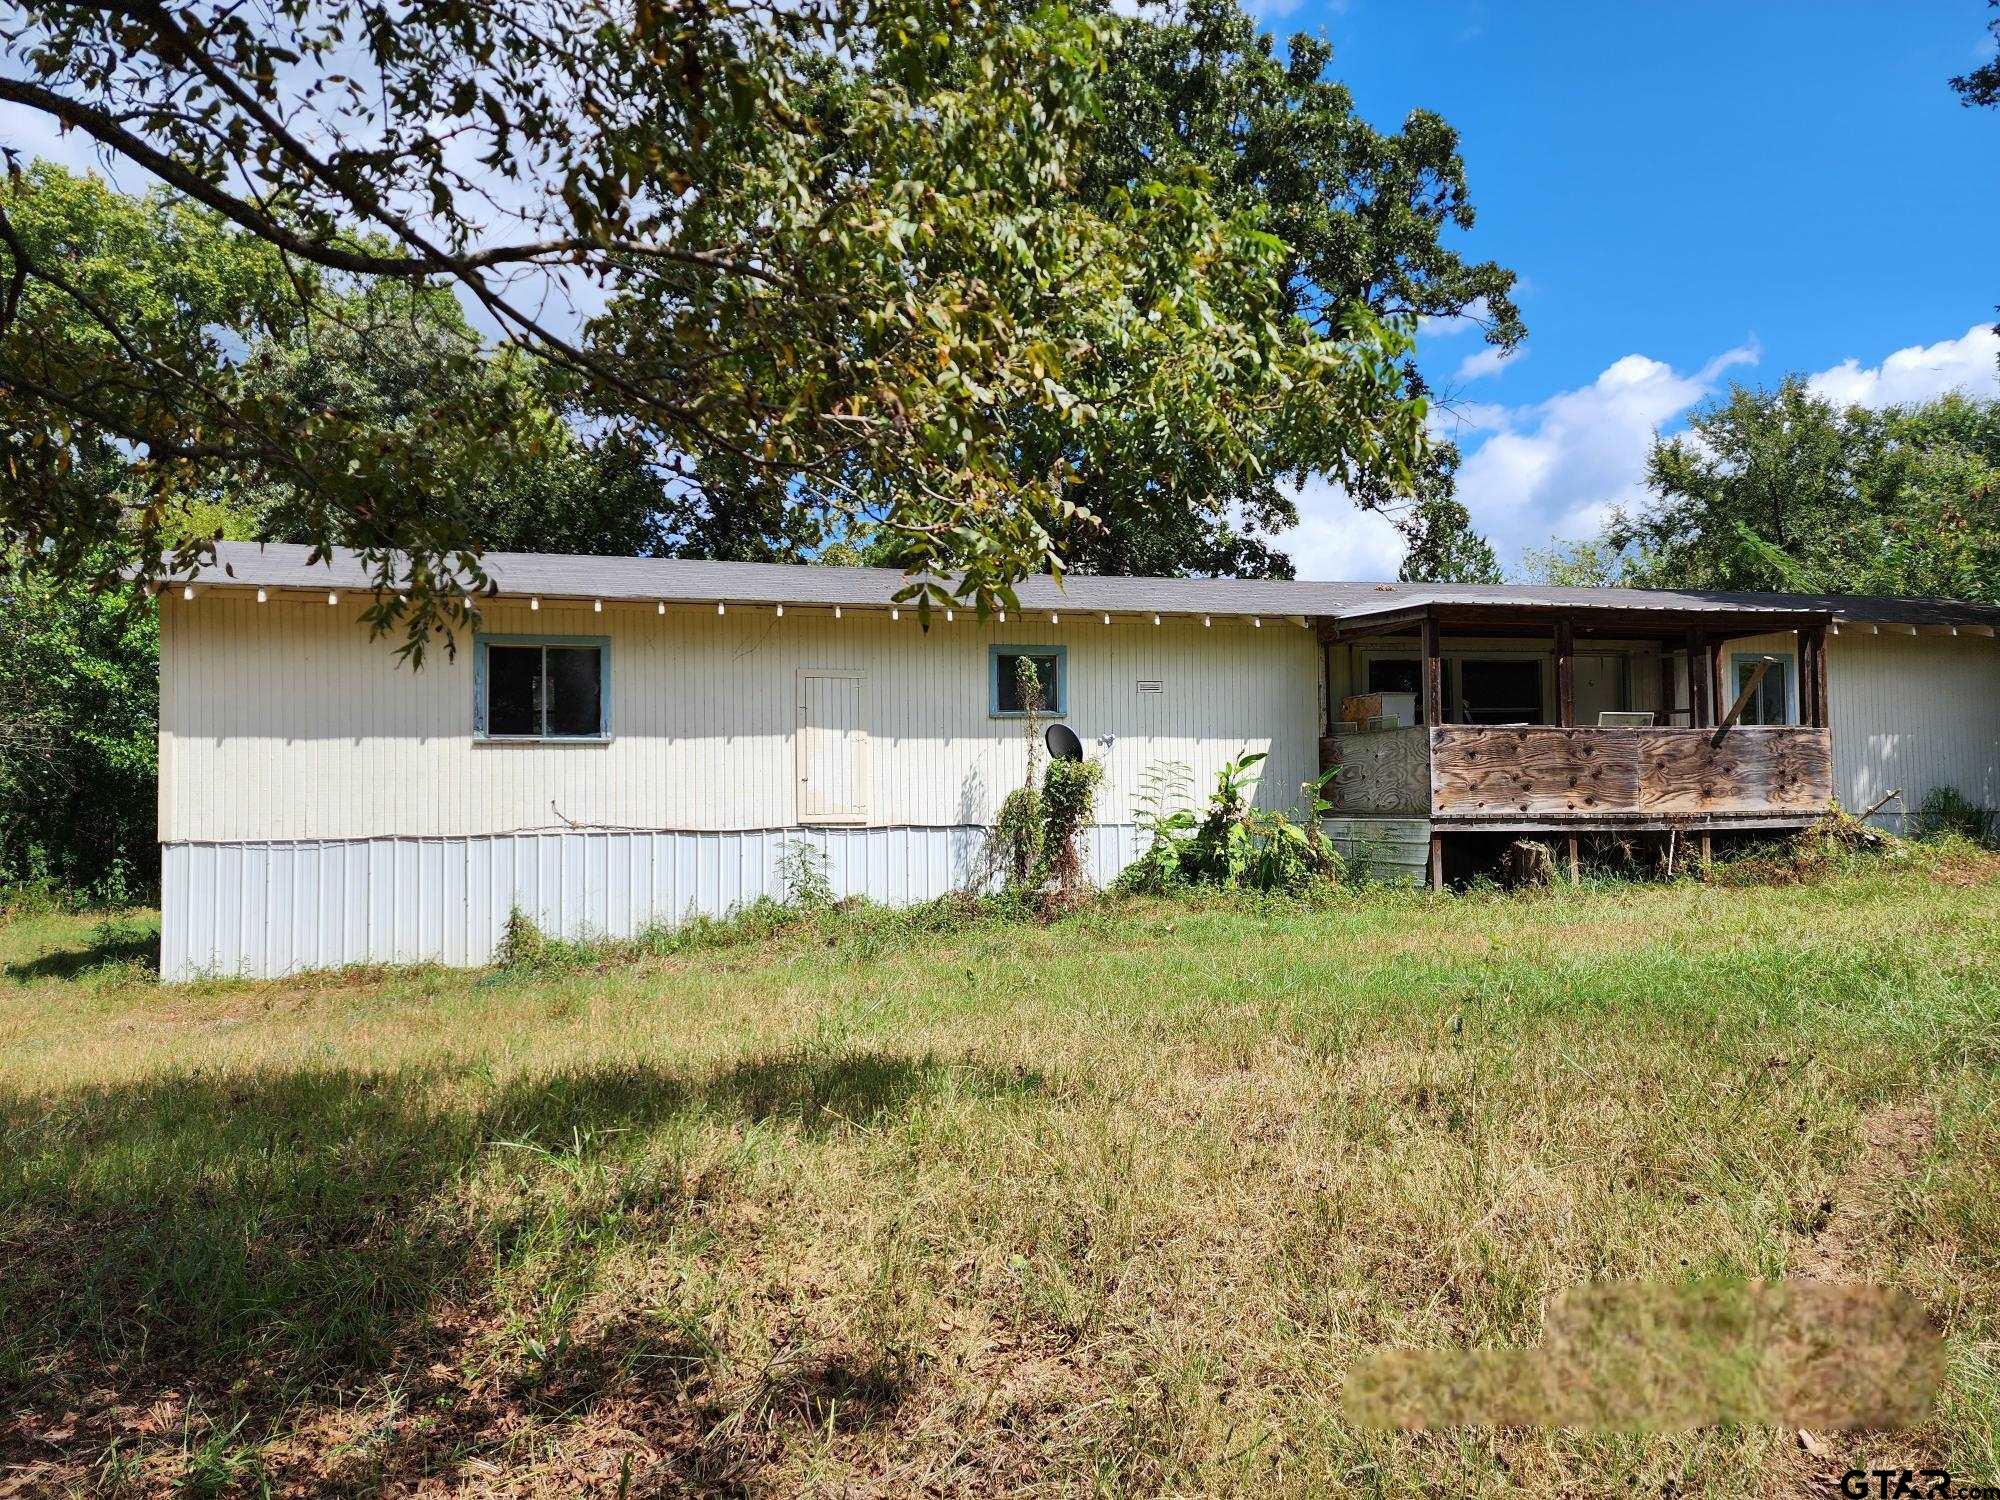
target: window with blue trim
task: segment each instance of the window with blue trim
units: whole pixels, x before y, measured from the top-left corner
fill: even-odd
[[[603,638],[480,636],[475,645],[475,736],[495,740],[600,740],[610,737],[610,696],[609,641]]]
[[[1040,714],[1061,718],[1067,710],[1067,675],[1066,648],[1059,646],[998,645],[989,648],[989,712],[994,716],[1024,716],[1027,710],[1023,666],[1031,669],[1041,697]]]

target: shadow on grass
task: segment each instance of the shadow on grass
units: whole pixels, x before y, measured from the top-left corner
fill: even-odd
[[[500,1329],[494,1285],[509,1269],[567,1262],[582,1285],[606,1243],[672,1235],[679,1223],[711,1225],[707,1205],[728,1191],[726,1155],[682,1150],[686,1132],[707,1125],[771,1125],[809,1138],[872,1125],[943,1095],[1001,1098],[1041,1092],[1038,1075],[882,1051],[801,1051],[692,1076],[635,1063],[486,1085],[461,1072],[374,1073],[341,1069],[182,1074],[49,1097],[0,1093],[0,1367],[0,1408],[59,1414],[112,1393],[128,1403],[170,1392],[268,1421],[333,1403],[379,1371],[424,1369],[472,1323]],[[665,1388],[694,1378],[714,1350],[657,1327],[571,1347],[560,1314],[539,1313],[533,1349],[502,1382],[531,1404],[545,1391],[572,1412],[629,1385],[641,1367]],[[893,1406],[891,1385],[829,1379],[846,1413]],[[424,1460],[370,1459],[404,1472]]]
[[[134,921],[111,920],[99,923],[84,946],[60,948],[5,966],[5,977],[24,982],[47,980],[69,981],[106,969],[137,969],[156,977],[159,963],[159,932],[157,926]]]

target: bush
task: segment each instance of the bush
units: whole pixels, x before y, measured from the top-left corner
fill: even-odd
[[[1198,821],[1192,811],[1170,810],[1165,799],[1174,783],[1170,772],[1149,771],[1142,800],[1142,823],[1153,835],[1146,852],[1121,875],[1119,888],[1133,893],[1159,893],[1186,885],[1302,896],[1343,879],[1345,864],[1324,835],[1320,821],[1328,806],[1321,795],[1327,777],[1305,784],[1299,817],[1254,808],[1250,799],[1258,780],[1253,769],[1266,758],[1262,753],[1246,753],[1222,767],[1207,807]]]
[[[1102,780],[1103,764],[1097,760],[1052,760],[1047,767],[1040,801],[1042,817],[1040,847],[1042,878],[1054,880],[1060,898],[1071,901],[1084,881],[1079,839],[1093,816],[1096,792]]]
[[[805,911],[817,911],[831,908],[837,900],[829,877],[827,856],[818,846],[804,840],[792,839],[781,845],[777,870],[789,905]]]
[[[1939,785],[1925,795],[1915,814],[1913,831],[1917,837],[1929,839],[1956,836],[1980,843],[1995,842],[1996,820],[1994,813],[1980,807],[1955,787]]]
[[[126,905],[157,888],[157,735],[158,669],[156,616],[130,589],[101,594],[21,568],[17,560],[0,558],[0,786],[0,900],[11,907],[32,904]]]

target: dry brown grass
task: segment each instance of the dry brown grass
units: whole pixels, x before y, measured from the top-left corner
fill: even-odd
[[[1355,1427],[1342,1405],[1345,1374],[1373,1347],[1491,1347],[1532,1342],[1551,1299],[1593,1281],[1775,1278],[1806,1268],[1835,1225],[1852,1276],[1909,1290],[1948,1335],[1949,1381],[1927,1424],[1892,1449],[1948,1464],[1962,1482],[2000,1480],[2000,1207],[1995,1074],[2000,1062],[2000,885],[1993,870],[1938,882],[1920,866],[1782,888],[1613,887],[1519,898],[1359,894],[1319,910],[1154,904],[1090,910],[1049,927],[974,922],[942,933],[868,914],[805,923],[762,943],[548,973],[405,972],[163,991],[129,965],[131,943],[60,918],[0,928],[0,1461],[31,1492],[781,1493],[1768,1494],[1811,1479],[1787,1430],[1374,1432]],[[1880,1112],[1916,1110],[1933,1128],[1894,1170],[1858,1179]]]

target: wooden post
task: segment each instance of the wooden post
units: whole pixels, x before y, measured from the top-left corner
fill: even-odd
[[[1558,618],[1555,627],[1558,724],[1566,728],[1575,726],[1574,675],[1574,635],[1572,623],[1566,616]]]
[[[1567,836],[1567,851],[1570,883],[1574,886],[1580,883],[1580,841],[1578,835],[1572,833]]]
[[[1700,858],[1704,871],[1712,864],[1712,834],[1704,829],[1700,836]]]
[[[1443,853],[1442,835],[1433,833],[1430,842],[1429,877],[1430,885],[1433,890],[1440,891],[1444,890]]]
[[[1705,634],[1692,629],[1688,634],[1686,644],[1690,693],[1690,718],[1692,727],[1701,728],[1710,726],[1709,700],[1713,679],[1712,655]]]
[[[1434,728],[1444,720],[1443,703],[1442,668],[1438,626],[1434,615],[1427,612],[1422,622],[1421,633],[1423,659],[1422,670],[1423,703],[1425,723]]]
[[[1807,628],[1800,632],[1800,660],[1799,664],[1801,705],[1800,723],[1817,728],[1828,727],[1830,720],[1827,696],[1826,631],[1824,624]]]
[[[1656,722],[1663,726],[1670,725],[1677,711],[1677,698],[1670,655],[1663,642],[1659,654],[1659,709]]]

